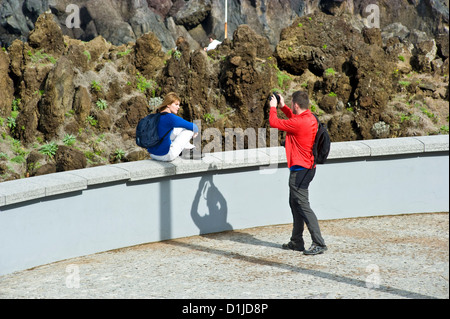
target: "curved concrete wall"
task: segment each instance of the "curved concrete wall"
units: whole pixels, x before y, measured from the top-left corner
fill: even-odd
[[[284,150],[280,147],[208,154],[200,161],[176,160],[168,164],[149,160],[98,167],[0,183],[0,275],[64,259],[145,243],[220,231],[276,224],[292,223],[288,201],[288,172]],[[435,136],[333,143],[328,162],[318,166],[316,176],[310,188],[310,202],[319,219],[327,219],[408,213],[445,212],[449,210],[449,136]]]

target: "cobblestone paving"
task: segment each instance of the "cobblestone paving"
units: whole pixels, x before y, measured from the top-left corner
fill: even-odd
[[[449,213],[389,216],[321,221],[322,233],[328,245],[328,251],[322,255],[306,256],[299,252],[281,250],[280,245],[288,241],[292,225],[279,225],[226,232],[153,243],[76,258],[6,275],[0,277],[0,298],[67,298],[71,299],[86,298],[104,299],[109,298],[217,299],[221,298],[252,299],[358,299],[449,298]],[[309,233],[304,237],[309,244]]]

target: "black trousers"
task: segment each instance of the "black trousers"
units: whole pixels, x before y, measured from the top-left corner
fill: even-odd
[[[305,223],[307,225],[313,244],[321,246],[325,246],[325,242],[322,236],[317,218],[310,206],[309,199],[309,193],[308,188],[310,183],[314,178],[316,169],[307,169],[299,171],[291,171],[290,175],[289,184],[290,192],[289,201],[293,218],[293,227],[291,241],[295,243],[299,248],[304,248],[303,232]]]

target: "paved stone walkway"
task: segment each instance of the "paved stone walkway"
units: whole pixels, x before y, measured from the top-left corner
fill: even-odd
[[[115,298],[212,299],[268,299],[377,299],[430,298],[449,299],[449,213],[434,214],[420,214],[321,221],[322,232],[329,248],[325,254],[316,256],[306,256],[298,252],[281,250],[280,245],[288,240],[292,225],[282,225],[254,228],[147,244],[63,261],[8,275],[0,276],[0,298],[96,298],[100,299]]]

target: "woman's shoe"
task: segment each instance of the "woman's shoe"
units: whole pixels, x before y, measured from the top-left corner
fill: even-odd
[[[188,151],[189,150],[184,150],[180,155],[181,158],[187,160],[201,160],[203,157],[204,159],[204,154],[200,153],[201,154],[196,154],[198,153],[193,150],[195,149],[191,149]]]

